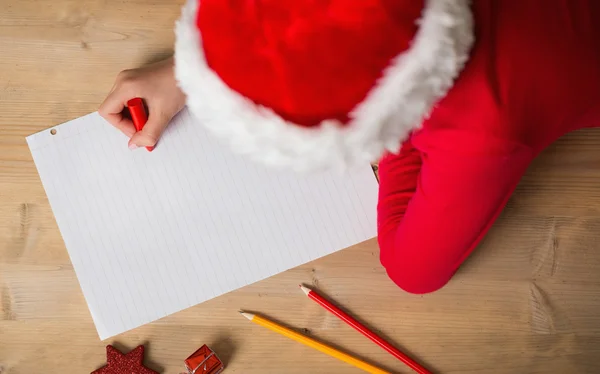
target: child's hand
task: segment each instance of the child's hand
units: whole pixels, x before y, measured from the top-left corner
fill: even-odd
[[[173,57],[143,68],[122,71],[117,77],[114,87],[100,107],[98,111],[100,115],[130,138],[129,149],[145,146],[154,146],[167,126],[169,122],[185,105],[185,96],[177,85],[174,73],[174,60]],[[137,132],[131,120],[123,115],[127,101],[136,97],[144,99],[149,111],[148,120],[142,131]]]

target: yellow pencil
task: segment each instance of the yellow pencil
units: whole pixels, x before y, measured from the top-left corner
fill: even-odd
[[[294,331],[262,317],[250,313],[240,312],[246,318],[253,322],[301,343],[313,348],[321,352],[329,355],[372,374],[390,374],[390,373],[340,351]]]

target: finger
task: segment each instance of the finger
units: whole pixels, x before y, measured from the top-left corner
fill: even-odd
[[[136,130],[132,120],[126,117],[121,113],[115,114],[109,114],[104,118],[115,127],[123,133],[130,138],[135,134]]]
[[[101,105],[98,110],[99,114],[111,124],[124,133],[126,136],[131,137],[136,131],[132,121],[123,115],[123,111],[125,110],[127,101],[132,97],[128,90],[118,88],[114,88]]]
[[[169,116],[159,113],[151,113],[146,124],[141,131],[134,133],[129,142],[129,147],[132,149],[137,147],[150,146],[154,146],[168,125],[171,118]]]

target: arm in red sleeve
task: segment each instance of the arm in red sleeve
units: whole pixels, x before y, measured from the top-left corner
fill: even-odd
[[[388,155],[379,163],[380,191],[378,211],[379,242],[382,262],[390,277],[398,286],[411,293],[425,293],[435,291],[446,284],[461,264],[478,244],[502,210],[532,158],[531,148],[507,141],[479,136],[472,137],[448,132],[441,137],[425,135],[405,145],[399,155]]]
[[[394,247],[395,233],[403,219],[409,203],[417,187],[417,183],[422,165],[420,152],[414,147],[409,139],[403,145],[398,155],[386,154],[379,163],[379,188],[378,213],[378,238],[381,254],[381,262],[385,267],[393,251],[389,250]]]

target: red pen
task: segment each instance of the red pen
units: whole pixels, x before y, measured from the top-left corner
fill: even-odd
[[[127,103],[127,107],[130,113],[133,123],[135,127],[136,131],[141,131],[146,123],[148,118],[144,106],[142,98],[132,98]],[[154,146],[148,146],[145,148],[149,151],[153,151]]]

